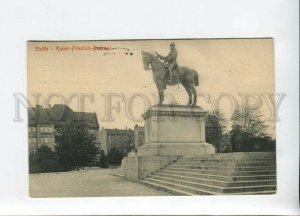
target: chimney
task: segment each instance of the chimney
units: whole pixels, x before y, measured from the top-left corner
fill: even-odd
[[[36,105],[36,115],[35,113],[36,117],[37,120],[41,118],[42,117],[42,113],[40,112],[43,112],[43,109],[41,105]]]

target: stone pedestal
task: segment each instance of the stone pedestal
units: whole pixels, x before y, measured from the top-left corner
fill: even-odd
[[[175,105],[163,105],[161,106],[154,106],[150,108],[142,115],[145,120],[145,144],[138,148],[137,155],[140,156],[176,156],[191,157],[206,154],[215,154],[215,148],[210,144],[205,142],[205,116],[208,114],[199,107],[191,107]]]
[[[205,117],[208,112],[205,112],[199,107],[190,108],[186,106],[178,106],[165,105],[161,106],[154,106],[150,108],[142,115],[145,120],[145,144],[138,148],[137,152],[137,156],[130,155],[123,160],[124,174],[125,179],[132,181],[138,181],[145,178],[182,157],[191,157],[209,154],[215,154],[215,148],[210,144],[205,142]]]

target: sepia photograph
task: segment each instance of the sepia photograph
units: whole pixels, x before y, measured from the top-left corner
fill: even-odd
[[[233,215],[300,215],[299,164],[299,0],[168,0],[164,1],[116,0],[62,1],[14,0],[1,0],[0,7],[1,40],[0,44],[1,132],[1,142],[0,215]]]
[[[31,198],[70,197],[176,196],[227,195],[273,195],[277,193],[276,138],[274,49],[274,38],[258,38],[204,39],[189,39],[52,41],[27,41],[28,149],[29,191]]]

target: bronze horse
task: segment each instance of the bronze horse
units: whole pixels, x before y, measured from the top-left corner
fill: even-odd
[[[159,95],[159,105],[163,104],[164,98],[164,90],[167,84],[171,86],[181,83],[189,95],[189,99],[188,106],[196,106],[197,100],[197,94],[195,86],[199,86],[199,80],[197,71],[186,67],[181,67],[177,66],[173,72],[173,79],[170,83],[168,76],[169,76],[167,67],[158,59],[158,57],[151,53],[142,51],[142,59],[144,66],[144,70],[149,70],[150,64],[153,74],[153,79],[157,87]],[[193,100],[191,99],[193,95]]]

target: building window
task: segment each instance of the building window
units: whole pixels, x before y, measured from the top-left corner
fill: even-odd
[[[40,132],[45,132],[50,133],[54,132],[54,128],[50,126],[42,126],[44,127],[40,127]]]
[[[30,132],[36,132],[36,127],[29,127],[28,130]]]

